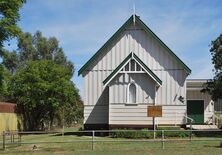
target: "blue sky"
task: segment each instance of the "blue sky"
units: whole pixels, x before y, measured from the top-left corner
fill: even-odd
[[[24,32],[29,32],[33,33],[38,30],[42,31],[43,35],[47,37],[54,36],[60,41],[60,45],[64,50],[69,60],[74,62],[76,71],[73,79],[82,94],[83,84],[83,78],[77,76],[77,72],[81,67],[115,32],[133,13],[133,3],[135,2],[136,8],[136,12],[141,18],[159,37],[165,43],[192,69],[192,73],[188,78],[213,78],[211,60],[209,49],[210,42],[222,33],[222,9],[221,0],[149,0],[109,0],[28,0],[21,10],[21,21],[18,23]],[[16,44],[12,43],[10,47],[6,46],[9,49],[17,49]]]

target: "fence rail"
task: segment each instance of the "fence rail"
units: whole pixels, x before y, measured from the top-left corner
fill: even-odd
[[[164,149],[165,147],[165,143],[167,142],[190,141],[222,141],[222,130],[217,129],[219,130],[106,130],[80,131],[66,132],[65,134],[72,135],[79,135],[84,137],[84,139],[80,139],[73,137],[73,140],[59,141],[43,141],[39,140],[29,141],[25,138],[25,136],[36,135],[36,136],[44,134],[56,134],[61,136],[64,137],[64,132],[54,131],[15,131],[9,132],[3,131],[2,134],[2,140],[0,140],[0,143],[2,143],[2,147],[4,151],[8,145],[14,144],[19,146],[27,144],[34,144],[55,143],[65,143],[86,142],[90,142],[91,144],[91,149],[94,150],[96,142],[114,142],[112,143],[119,142],[160,142],[161,144],[161,148]],[[111,136],[114,132],[115,134],[122,133],[126,133],[129,132],[133,134],[135,132],[140,133],[138,132],[149,133],[153,135],[152,137],[140,139],[134,139],[136,138],[129,139],[121,137],[122,138],[115,138]],[[178,133],[182,132],[186,133],[186,137],[180,138],[182,137],[173,136],[168,133]],[[197,135],[203,133],[208,133],[208,137],[200,138],[196,138],[192,136],[196,134],[198,134]],[[101,137],[105,137],[110,139],[108,139],[98,138]],[[217,136],[214,136],[215,133],[217,133]],[[154,136],[155,134],[156,135],[158,133],[157,137]]]

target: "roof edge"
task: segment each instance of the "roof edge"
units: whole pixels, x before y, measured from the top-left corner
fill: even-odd
[[[188,72],[186,73],[191,74],[191,69],[175,54],[160,38],[144,23],[136,14],[136,24],[137,22],[140,26],[141,25],[145,32],[151,34],[154,39],[155,39],[159,42],[162,47],[166,49],[166,50],[179,64],[183,66],[183,68]],[[78,72],[78,76],[83,73],[83,72],[94,59],[108,46],[108,44],[118,37],[118,36],[126,26],[132,22],[133,22],[133,14],[111,37],[91,58],[80,68]]]
[[[143,67],[146,72],[152,79],[158,83],[158,85],[162,85],[162,82],[158,76],[143,62],[135,53],[131,52],[120,64],[121,65],[118,65],[116,69],[112,71],[108,77],[103,81],[103,85],[107,85],[119,72],[126,64],[128,61],[129,60],[133,57],[139,64],[140,65]]]
[[[105,43],[90,59],[80,68],[78,72],[78,77],[81,73],[82,75],[82,73],[86,68],[97,56],[98,55],[107,47],[110,42],[112,42],[116,37],[117,39],[118,34],[120,34],[123,29],[129,24],[130,24],[131,21],[133,21],[133,15],[117,30],[113,35],[112,35],[110,39],[106,42]]]
[[[124,66],[127,61],[128,63],[128,59],[129,61],[132,56],[132,52],[117,66],[114,70],[113,70],[107,78],[103,81],[103,85],[106,85],[108,81],[109,82],[115,74],[118,74],[119,70],[121,70],[123,66]]]
[[[144,29],[146,32],[151,34],[164,48],[168,51],[170,55],[174,57],[185,69],[188,73],[189,74],[191,74],[191,69],[177,56],[164,42],[150,29],[137,15],[136,17],[136,22],[141,25],[142,25]]]
[[[139,63],[139,64],[143,66],[148,73],[154,78],[159,85],[162,85],[162,81],[148,66],[134,53],[133,52],[133,57],[135,57],[135,58]]]

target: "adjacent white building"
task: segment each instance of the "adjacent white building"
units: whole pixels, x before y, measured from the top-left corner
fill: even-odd
[[[208,81],[205,79],[188,79],[187,82],[187,115],[195,120],[194,124],[195,123],[201,124],[205,123],[206,124],[213,123],[214,106],[214,102],[211,100],[211,96],[210,95],[205,93],[201,93],[202,88],[203,89],[202,85]]]
[[[162,117],[155,120],[158,125],[182,125],[187,123],[187,114],[199,123],[209,123],[213,113],[213,102],[211,102],[209,96],[200,93],[199,89],[194,89],[195,83],[200,81],[193,80],[185,82],[191,71],[188,66],[169,49],[166,44],[161,41],[144,23],[139,16],[132,15],[119,29],[90,59],[79,71],[78,74],[84,76],[84,125],[86,129],[124,128],[146,128],[152,125],[152,118],[147,117],[147,106],[152,105],[162,105]],[[193,108],[204,108],[201,114],[192,111]],[[204,100],[203,104],[200,100]],[[187,112],[188,107],[190,111]],[[204,117],[202,120],[202,114]]]

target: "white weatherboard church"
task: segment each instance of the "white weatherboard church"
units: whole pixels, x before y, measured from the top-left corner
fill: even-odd
[[[187,123],[187,116],[192,118],[196,124],[211,123],[214,110],[212,102],[209,95],[200,93],[202,84],[207,81],[201,80],[186,80],[191,71],[189,67],[169,49],[166,44],[161,41],[146,25],[137,15],[132,15],[119,29],[86,63],[79,71],[78,74],[84,76],[84,125],[85,129],[101,129],[124,128],[145,128],[153,126],[152,117],[147,117],[147,107],[151,105],[162,105],[162,116],[155,120],[157,125],[183,125]]]

